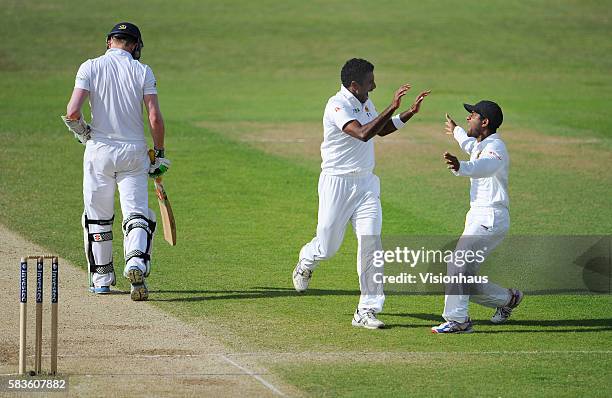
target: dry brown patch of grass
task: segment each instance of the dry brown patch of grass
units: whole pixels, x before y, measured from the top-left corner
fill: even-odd
[[[607,171],[607,166],[612,164],[612,152],[604,139],[589,137],[581,138],[545,135],[510,125],[502,131],[502,136],[507,145],[512,161],[512,168],[547,168],[573,171],[597,179],[612,180],[612,175]],[[417,123],[409,124],[403,130],[390,136],[376,138],[376,156],[378,168],[389,170],[398,170],[409,175],[420,175],[438,172],[443,166],[442,153],[447,150],[462,159],[467,159],[467,154],[462,153],[453,139],[445,134],[443,124]],[[237,141],[246,143],[267,153],[283,157],[311,161],[320,161],[320,146],[323,135],[321,123],[310,122],[290,123],[246,122],[199,122],[198,126],[213,130]]]
[[[323,136],[321,123],[273,123],[251,122],[199,122],[197,126],[206,128],[222,134],[234,140],[246,143],[267,153],[290,158],[297,156],[309,160],[320,159],[320,146]]]

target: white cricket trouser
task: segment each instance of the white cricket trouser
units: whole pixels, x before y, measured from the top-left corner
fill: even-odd
[[[465,227],[462,235],[458,242],[455,250],[471,251],[475,252],[482,250],[485,257],[492,252],[495,247],[502,242],[509,228],[510,222],[508,209],[498,208],[471,208],[466,217]],[[472,295],[459,293],[456,289],[450,294],[445,295],[445,306],[443,316],[447,321],[465,322],[469,318],[468,311],[468,305],[470,300],[481,305],[494,308],[507,305],[511,298],[509,290],[490,282],[484,284],[470,285]],[[449,262],[447,267],[448,275],[455,275],[460,272],[464,274],[477,275],[483,262],[472,262],[461,267]]]
[[[320,176],[318,186],[319,203],[317,233],[313,240],[305,245],[300,252],[300,261],[303,266],[312,270],[317,266],[319,261],[331,258],[338,250],[343,240],[347,224],[350,220],[358,240],[357,269],[360,284],[361,294],[358,309],[363,310],[372,310],[379,313],[382,309],[385,297],[383,291],[383,284],[374,282],[374,273],[382,272],[382,268],[376,268],[373,264],[374,251],[383,249],[380,238],[382,223],[382,212],[380,198],[380,182],[377,176],[370,172],[359,175],[344,175],[340,176],[328,175],[323,172]]]
[[[133,213],[149,216],[148,199],[148,172],[150,161],[148,156],[146,143],[133,144],[105,142],[93,139],[87,142],[84,157],[84,167],[83,190],[85,213],[90,220],[107,220],[112,218],[114,214],[114,198],[116,185],[119,189],[121,210],[124,218]],[[110,286],[112,275],[93,273],[93,282],[95,286]],[[123,246],[146,247],[146,238],[144,234],[135,235],[132,239],[145,240],[144,242],[133,242],[126,238]],[[138,266],[145,273],[145,265],[142,261]]]

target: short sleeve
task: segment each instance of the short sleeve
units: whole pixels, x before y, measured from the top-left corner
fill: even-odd
[[[353,110],[346,105],[339,102],[334,102],[330,103],[330,113],[334,123],[338,127],[341,131],[345,125],[349,122],[356,119],[356,117],[352,115]]]
[[[146,95],[153,94],[157,94],[156,81],[155,77],[150,67],[146,66],[145,78],[144,83],[143,94]]]
[[[77,88],[85,90],[90,91],[91,75],[91,60],[87,60],[80,66],[77,72],[75,80],[75,88]]]

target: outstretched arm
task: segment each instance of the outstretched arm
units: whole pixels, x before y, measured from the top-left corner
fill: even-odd
[[[361,125],[357,120],[353,120],[345,124],[342,129],[342,131],[362,141],[366,142],[375,136],[380,133],[392,116],[394,111],[398,109],[401,104],[401,100],[402,98],[410,88],[410,84],[404,84],[395,93],[392,103],[373,120],[365,125]]]
[[[443,157],[447,166],[455,175],[462,176],[466,176],[474,178],[484,178],[493,176],[503,165],[502,157],[496,151],[489,150],[478,159],[471,161],[460,161],[453,155],[447,152],[444,153]]]
[[[503,162],[500,156],[493,152],[488,152],[487,154],[483,154],[480,158],[472,161],[461,161],[457,175],[464,176],[468,176],[474,178],[483,178],[492,176],[503,166]]]
[[[419,112],[421,104],[425,97],[431,93],[431,89],[420,93],[416,98],[414,102],[409,109],[403,112],[399,116],[399,121],[402,125],[412,118],[415,114]],[[398,125],[392,120],[388,120],[381,132],[377,135],[384,136],[390,134],[398,130]]]

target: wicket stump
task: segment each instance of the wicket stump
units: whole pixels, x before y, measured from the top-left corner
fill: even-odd
[[[42,370],[42,338],[43,310],[42,306],[43,300],[43,283],[44,259],[51,259],[51,339],[50,343],[51,347],[51,363],[50,374],[54,376],[57,372],[57,354],[58,300],[58,275],[59,267],[58,256],[29,256],[21,258],[20,271],[20,339],[19,362],[19,374],[23,376],[26,372],[26,358],[27,336],[26,330],[27,310],[27,293],[28,259],[37,259],[36,275],[35,340],[35,354],[34,373],[38,375]]]

